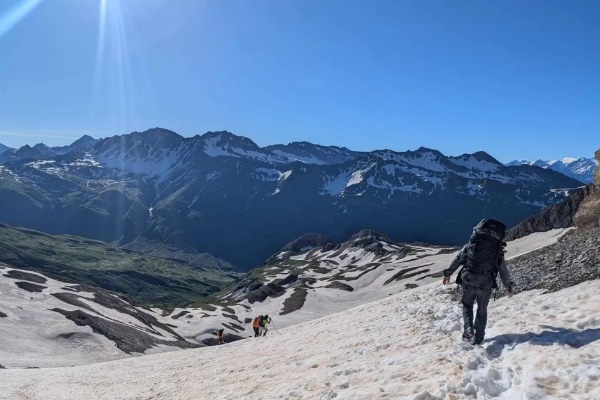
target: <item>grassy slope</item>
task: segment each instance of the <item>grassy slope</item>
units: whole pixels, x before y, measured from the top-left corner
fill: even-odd
[[[185,263],[148,256],[136,252],[119,249],[102,242],[69,235],[52,236],[37,231],[0,224],[0,261],[16,267],[37,270],[57,279],[94,285],[120,293],[141,304],[168,307],[184,305],[194,301],[198,301],[234,282],[238,276],[234,273],[225,273],[211,269],[195,268]]]

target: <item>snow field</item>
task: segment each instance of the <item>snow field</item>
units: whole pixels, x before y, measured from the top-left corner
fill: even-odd
[[[600,301],[600,281],[592,281],[555,293],[542,295],[539,291],[526,292],[491,303],[487,336],[482,348],[460,343],[461,325],[460,306],[453,298],[455,289],[433,284],[336,314],[283,329],[270,336],[202,349],[153,355],[86,366],[40,370],[5,370],[0,385],[0,398],[74,398],[105,399],[129,398],[228,399],[368,399],[379,398],[402,399],[600,399],[600,317],[596,306]]]

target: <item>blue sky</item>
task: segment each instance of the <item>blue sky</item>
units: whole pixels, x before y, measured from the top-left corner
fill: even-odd
[[[215,1],[191,0],[0,0],[0,143],[14,147],[28,143],[65,144],[86,133],[100,138],[160,126],[189,137],[210,130],[227,130],[248,137],[261,146],[301,140],[345,146],[356,150],[391,149],[402,151],[427,145],[451,156],[483,149],[501,160],[591,156],[600,143],[600,2],[593,0],[563,1],[547,0],[513,1],[293,0]]]

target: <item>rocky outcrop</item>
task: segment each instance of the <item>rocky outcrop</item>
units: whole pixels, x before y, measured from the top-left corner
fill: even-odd
[[[512,240],[520,238],[535,232],[544,232],[552,229],[572,227],[576,226],[579,231],[600,226],[600,165],[595,172],[595,178],[594,182],[572,193],[560,203],[549,206],[537,215],[524,220],[509,230],[507,234],[507,240]],[[594,154],[600,163],[600,149]]]
[[[576,285],[582,282],[600,278],[600,228],[592,228],[587,230],[563,236],[558,242],[550,246],[531,252],[512,260],[508,260],[508,266],[515,284],[515,292],[537,289],[544,289],[552,292]]]
[[[584,230],[600,226],[600,164],[596,171],[594,177],[593,191],[592,195],[588,196],[581,205],[575,217],[575,225],[578,230]],[[600,149],[595,154],[597,160],[600,162]]]
[[[544,232],[552,229],[565,228],[571,227],[575,225],[575,217],[581,206],[587,198],[597,193],[596,188],[592,183],[576,191],[568,196],[560,203],[549,206],[537,215],[524,220],[507,232],[507,240],[514,240],[528,235],[535,232]]]
[[[322,235],[315,233],[310,233],[304,235],[293,241],[284,246],[281,251],[285,252],[300,253],[307,249],[318,248],[325,246],[333,243],[329,239]]]

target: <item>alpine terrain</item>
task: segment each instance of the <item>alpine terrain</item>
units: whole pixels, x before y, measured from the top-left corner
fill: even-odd
[[[570,196],[583,196],[577,207],[564,206],[573,200],[566,198],[558,209],[573,215],[561,217],[575,222],[569,227],[531,232],[507,243],[506,258],[514,280],[516,294],[508,299],[502,290],[491,304],[487,335],[480,347],[461,342],[461,308],[456,288],[441,285],[441,274],[455,255],[457,248],[416,243],[399,243],[382,234],[363,229],[340,244],[318,234],[306,234],[284,246],[260,266],[209,302],[175,309],[143,308],[128,304],[113,294],[63,282],[3,263],[0,272],[4,296],[0,304],[0,326],[5,327],[0,364],[4,366],[0,397],[7,398],[92,398],[259,398],[333,398],[470,399],[561,398],[594,399],[600,395],[600,323],[596,317],[600,274],[599,231],[598,175],[590,190]],[[274,319],[266,336],[253,338],[250,323],[257,314],[268,314]],[[215,344],[215,330],[226,328],[225,345],[174,352],[169,350]],[[25,329],[32,319],[49,328],[31,333]],[[556,214],[558,208],[548,207],[539,214],[539,220]],[[79,364],[125,357],[129,358],[88,365]]]
[[[424,242],[456,246],[479,219],[492,213],[510,225],[535,214],[545,206],[558,202],[583,183],[551,170],[529,165],[505,166],[488,154],[481,152],[453,157],[428,148],[404,152],[384,150],[365,153],[334,146],[323,146],[302,142],[261,148],[249,139],[226,132],[212,132],[188,138],[167,130],[155,129],[97,140],[85,136],[68,147],[53,148],[40,144],[7,151],[0,155],[0,221],[55,234],[71,234],[109,242],[148,254],[186,260],[200,252],[206,255],[195,265],[220,268],[224,265],[247,269],[255,267],[285,244],[308,232],[317,232],[339,243],[366,227],[400,242]]]

